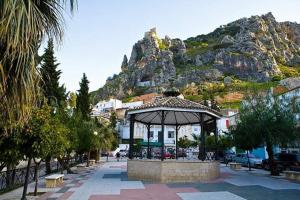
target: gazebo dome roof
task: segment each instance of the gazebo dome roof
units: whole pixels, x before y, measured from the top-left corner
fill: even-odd
[[[162,97],[157,97],[153,102],[149,103],[127,110],[126,114],[131,115],[135,114],[135,121],[147,124],[161,124],[162,111],[166,111],[164,123],[167,125],[180,125],[195,124],[199,123],[199,114],[203,113],[205,120],[219,118],[222,116],[219,112],[199,103],[173,96],[166,96]]]

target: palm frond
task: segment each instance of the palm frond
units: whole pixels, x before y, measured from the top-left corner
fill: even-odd
[[[67,5],[66,0],[6,0],[0,2],[0,112],[0,133],[14,126],[19,125],[27,120],[32,107],[37,103],[37,97],[39,93],[38,83],[40,78],[37,67],[36,55],[39,47],[44,38],[47,37],[55,38],[60,43],[63,35],[64,23],[63,12]],[[76,0],[70,0],[70,9],[73,10],[76,4]]]

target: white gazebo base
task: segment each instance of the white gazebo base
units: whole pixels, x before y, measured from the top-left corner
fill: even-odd
[[[163,183],[182,182],[186,182],[209,181],[214,180],[220,176],[220,166],[219,162],[215,161],[189,161],[167,160],[163,161],[155,160],[128,160],[127,167],[128,178],[134,180],[155,181]]]

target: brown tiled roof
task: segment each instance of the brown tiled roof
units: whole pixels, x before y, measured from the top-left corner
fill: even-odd
[[[127,110],[127,112],[152,108],[164,107],[171,108],[191,109],[200,110],[206,110],[219,116],[222,116],[222,114],[217,111],[199,103],[177,97],[171,97],[158,97],[152,102],[136,107],[132,109]]]
[[[155,98],[156,97],[160,95],[156,93],[149,93],[151,94],[146,94],[134,97],[133,96],[132,102],[137,101],[143,101],[145,103],[153,102]]]

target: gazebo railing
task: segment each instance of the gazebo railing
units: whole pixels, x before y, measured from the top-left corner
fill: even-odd
[[[220,149],[211,147],[206,147],[205,150],[205,154],[204,159],[200,151],[200,158],[199,156],[199,152],[193,152],[191,156],[188,155],[185,150],[183,151],[180,151],[180,156],[177,157],[180,159],[189,159],[200,160],[207,160],[205,161],[219,160],[220,156],[221,158],[221,153]],[[138,151],[134,151],[133,154],[133,158],[138,159],[159,159],[161,158],[160,151],[150,151],[150,157],[148,157],[146,148],[143,148]],[[167,153],[165,151],[167,157],[164,158],[169,159],[176,159],[176,157],[175,150],[173,154]],[[184,151],[184,155],[183,154]]]

